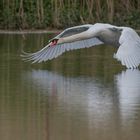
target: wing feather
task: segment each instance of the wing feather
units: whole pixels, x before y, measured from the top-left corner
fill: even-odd
[[[132,29],[127,27],[123,27],[123,30],[119,40],[120,46],[117,52],[114,56],[116,58],[120,61],[121,61],[122,65],[124,65],[128,68],[137,68],[139,66],[140,62],[140,38],[136,32]]]
[[[69,28],[66,29],[56,37],[62,38],[63,37],[67,37],[73,35],[78,34],[87,30],[92,26],[94,25],[88,24],[84,25],[76,26]]]
[[[83,41],[78,41],[70,43],[66,43],[53,46],[49,46],[51,45],[49,44],[45,47],[39,51],[34,53],[24,53],[21,55],[23,58],[23,60],[28,61],[32,61],[32,63],[36,63],[37,62],[39,63],[45,61],[50,60],[59,56],[63,53],[67,51],[79,49],[83,48],[87,48],[97,45],[102,44],[104,43],[99,40],[100,39],[94,38],[89,38],[91,39],[81,40]]]

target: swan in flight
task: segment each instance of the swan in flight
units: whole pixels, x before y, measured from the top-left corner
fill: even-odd
[[[140,62],[140,38],[138,35],[132,28],[128,27],[120,27],[109,24],[99,23],[95,23],[97,24],[89,24],[78,26],[73,27],[66,29],[55,37],[49,41],[48,45],[47,45],[42,49],[34,53],[29,53],[23,52],[22,56],[23,60],[32,61],[32,63],[39,63],[45,61],[50,60],[59,56],[63,53],[67,51],[79,49],[84,48],[88,48],[94,46],[100,45],[101,44],[105,44],[112,45],[118,48],[118,49],[115,55],[114,53],[114,58],[115,58],[120,61],[122,65],[126,66],[128,68],[136,68],[139,66]]]

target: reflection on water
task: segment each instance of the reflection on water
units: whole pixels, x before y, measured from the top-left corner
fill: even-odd
[[[122,125],[124,126],[128,125],[132,123],[133,125],[133,121],[138,119],[139,115],[137,111],[138,111],[140,106],[139,107],[140,99],[140,71],[138,70],[126,70],[126,71],[121,73],[116,76],[117,84],[118,93],[119,99],[120,112],[122,120]],[[125,129],[127,128],[126,126]]]
[[[100,80],[94,77],[79,77],[73,78],[69,77],[65,77],[56,73],[50,72],[46,70],[34,70],[26,73],[23,77],[30,83],[31,81],[37,91],[42,91],[41,94],[46,94],[46,90],[51,97],[53,104],[51,110],[53,110],[51,115],[50,134],[55,140],[61,134],[59,129],[61,128],[63,133],[64,133],[62,138],[65,139],[71,135],[72,139],[74,137],[73,134],[75,130],[78,131],[79,127],[85,132],[84,137],[81,135],[80,139],[84,139],[88,137],[95,138],[103,139],[106,132],[106,138],[117,139],[118,134],[122,138],[132,139],[131,135],[136,138],[138,134],[139,128],[132,126],[139,120],[140,94],[140,70],[128,70],[124,71],[120,74],[114,75],[114,82],[115,80],[114,86],[110,85],[109,87],[102,84]],[[72,121],[75,121],[75,119],[78,120],[78,125],[71,126]],[[67,127],[68,131],[64,129]],[[55,121],[59,119],[59,121]],[[61,124],[64,123],[64,125]],[[55,133],[55,135],[52,134]]]
[[[21,50],[24,46],[24,49],[33,51],[47,43],[48,35],[35,35],[25,35],[24,38],[20,35],[0,35],[0,41],[1,45],[0,50],[0,76],[1,74],[0,83],[0,139],[5,140],[17,140],[21,139],[26,140],[79,140],[119,140],[139,140],[140,136],[139,132],[140,120],[140,70],[123,70],[119,63],[118,63],[111,58],[114,52],[114,48],[101,46],[101,47],[75,51],[76,52],[67,53],[55,60],[45,63],[33,65],[22,62],[19,56]]]

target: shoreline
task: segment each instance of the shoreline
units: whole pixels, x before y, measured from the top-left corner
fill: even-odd
[[[52,29],[53,30],[49,29],[44,29],[46,30],[41,29],[29,30],[31,29],[27,30],[4,30],[0,29],[0,34],[44,34],[48,33],[49,34],[57,34],[63,31],[64,30]],[[140,29],[136,29],[135,31],[139,33],[140,33]]]
[[[48,29],[44,29],[46,30],[40,29],[32,30],[28,29],[30,30],[4,30],[0,29],[0,34],[47,34],[45,33],[52,34],[59,33],[63,30],[53,29],[54,30]]]

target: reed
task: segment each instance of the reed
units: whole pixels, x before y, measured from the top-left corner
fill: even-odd
[[[131,26],[136,28],[140,28],[140,1],[138,0],[83,0],[31,0],[33,1],[25,0],[1,0],[0,3],[0,28],[3,29],[21,29],[36,28],[34,29],[43,28],[53,27],[58,28],[63,28],[80,24],[90,23],[101,22],[107,22],[116,24],[121,25],[125,25]]]

